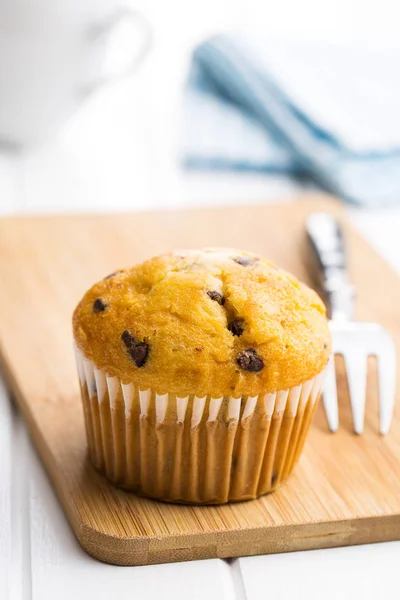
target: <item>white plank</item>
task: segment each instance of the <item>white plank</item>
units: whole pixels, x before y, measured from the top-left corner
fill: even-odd
[[[264,596],[276,600],[321,600],[352,600],[360,598],[364,600],[375,600],[380,597],[389,600],[399,599],[398,578],[398,567],[400,560],[400,542],[351,547],[244,558],[239,559],[246,592],[246,600],[258,600]]]
[[[236,558],[229,561],[236,596],[235,597],[236,600],[247,600],[245,585],[241,568],[241,564],[240,559]]]
[[[31,600],[31,563],[30,559],[31,545],[29,524],[30,520],[29,498],[30,492],[30,446],[25,426],[13,407],[14,420],[12,432],[12,466],[11,489],[11,562],[9,566],[9,600]]]
[[[31,546],[32,590],[32,598],[43,600],[87,600],[92,597],[98,600],[109,600],[114,597],[123,600],[135,598],[142,600],[159,600],[160,596],[165,600],[232,600],[235,596],[229,564],[219,559],[202,561],[149,566],[145,567],[118,567],[101,563],[88,556],[79,546],[52,490],[42,467],[32,449],[31,462]]]
[[[9,572],[9,568],[11,561],[11,454],[12,450],[11,445],[13,422],[13,417],[10,404],[3,384],[0,378],[0,598],[8,598],[10,589]]]
[[[29,471],[28,440],[24,426],[11,401],[2,380],[0,378],[0,597],[9,600],[27,600],[31,598],[30,574],[29,498]]]

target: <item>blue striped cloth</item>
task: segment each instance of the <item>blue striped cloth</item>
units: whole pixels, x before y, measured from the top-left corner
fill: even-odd
[[[341,196],[348,201],[366,206],[392,205],[400,202],[400,50],[380,48],[362,48],[316,43],[293,43],[273,42],[237,34],[217,36],[201,44],[194,52],[184,99],[183,161],[190,168],[252,170],[309,175],[325,189]]]

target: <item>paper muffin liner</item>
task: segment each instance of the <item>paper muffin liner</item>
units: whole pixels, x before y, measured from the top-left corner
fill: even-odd
[[[272,491],[289,476],[302,451],[322,387],[324,371],[301,385],[288,389],[256,396],[226,397],[197,396],[191,395],[180,397],[172,393],[159,394],[153,389],[140,390],[134,383],[126,383],[98,368],[76,348],[76,358],[81,389],[90,457],[97,469],[116,485],[149,497],[172,502],[217,504],[254,498]]]

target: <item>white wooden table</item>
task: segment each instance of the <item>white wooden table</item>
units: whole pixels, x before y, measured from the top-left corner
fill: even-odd
[[[132,210],[267,200],[289,195],[300,186],[284,179],[264,176],[183,174],[178,168],[176,146],[181,88],[190,45],[201,36],[224,27],[237,26],[244,19],[248,27],[259,27],[260,22],[256,0],[236,1],[209,0],[196,4],[175,0],[166,3],[144,0],[135,4],[142,5],[154,24],[156,45],[148,63],[135,77],[103,90],[87,101],[78,114],[61,131],[58,139],[24,155],[0,152],[0,215],[76,211]],[[66,600],[128,598],[176,600],[203,599],[211,600],[302,599],[398,599],[398,567],[400,559],[400,542],[358,547],[236,559],[231,561],[217,560],[142,567],[118,567],[101,564],[84,553],[76,541],[27,436],[23,423],[14,409],[4,386],[0,384],[0,600]],[[332,38],[345,39],[355,34],[351,24],[362,9],[365,17],[357,31],[360,39],[381,30],[364,1],[335,2],[335,12],[318,13],[321,3],[305,0],[288,25],[287,17],[288,1],[266,8],[265,29],[271,33],[313,37],[313,33]],[[351,211],[352,220],[393,266],[400,273],[400,209],[386,211]],[[384,34],[388,37],[397,35],[397,21],[389,18]],[[177,21],[177,14],[188,23],[183,30]],[[394,4],[388,0],[383,0],[386,10]],[[311,20],[307,8],[314,12]]]

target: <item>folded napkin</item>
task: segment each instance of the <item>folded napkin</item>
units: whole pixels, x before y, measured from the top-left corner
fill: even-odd
[[[235,34],[214,37],[198,47],[194,52],[184,99],[184,116],[183,160],[187,166],[201,168],[247,169],[308,174],[323,187],[351,202],[369,206],[400,203],[400,51],[388,48],[361,48],[320,43],[297,43],[275,42],[255,37]]]

